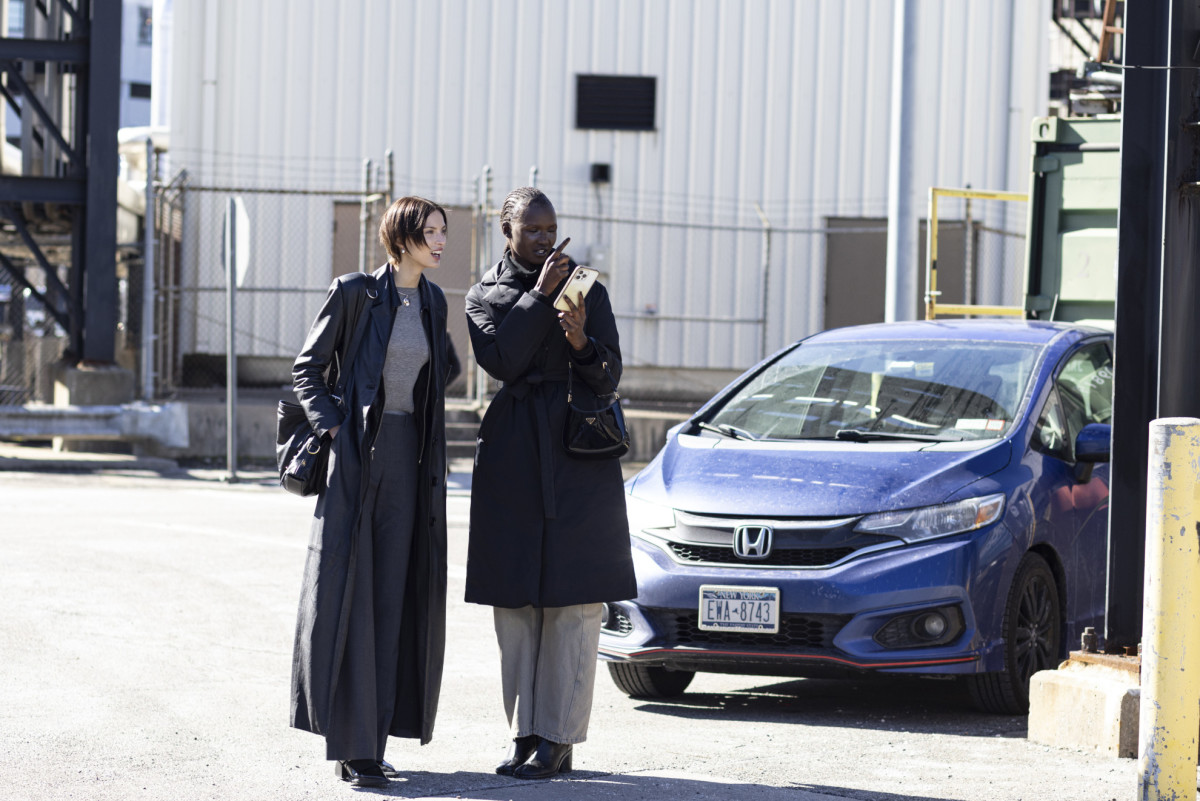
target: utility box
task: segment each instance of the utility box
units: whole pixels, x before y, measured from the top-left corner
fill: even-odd
[[[1083,118],[1036,117],[1031,128],[1033,149],[1026,262],[1027,287],[1026,310],[1039,319],[1098,324],[1111,328],[1115,315],[1117,236],[1117,213],[1120,185],[1120,115]]]

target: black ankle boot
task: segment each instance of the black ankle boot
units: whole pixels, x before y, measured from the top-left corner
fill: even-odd
[[[569,744],[559,744],[543,738],[538,745],[535,753],[527,762],[516,768],[513,775],[518,778],[525,779],[543,779],[550,778],[561,773],[572,772],[572,754],[573,746]]]
[[[338,777],[356,786],[386,786],[389,782],[376,760],[356,760],[338,761],[335,766]]]
[[[495,773],[503,775],[513,775],[515,769],[525,763],[537,748],[540,738],[536,735],[528,735],[523,737],[514,738],[510,747],[506,760],[496,766]]]

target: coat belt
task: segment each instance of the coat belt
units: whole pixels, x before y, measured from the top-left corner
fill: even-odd
[[[534,370],[515,381],[505,385],[517,400],[523,400],[534,394],[532,400],[537,421],[534,434],[537,444],[539,456],[544,517],[548,519],[556,519],[556,510],[554,486],[553,455],[549,414],[547,406],[548,400],[542,392],[536,391],[546,382],[565,382],[567,378],[567,370],[551,371]]]

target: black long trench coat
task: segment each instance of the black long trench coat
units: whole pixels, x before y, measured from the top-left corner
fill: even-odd
[[[480,427],[472,484],[466,601],[502,607],[554,607],[633,598],[636,591],[620,465],[617,459],[590,461],[569,457],[562,444],[568,360],[574,371],[574,391],[585,398],[614,390],[602,364],[620,381],[621,361],[617,328],[606,289],[597,282],[586,297],[588,347],[578,356],[568,344],[549,299],[526,288],[507,261],[502,261],[467,293],[466,308],[474,357],[487,373],[505,383],[489,406]]]
[[[398,300],[390,268],[386,264],[374,273],[377,281],[373,297],[365,275],[356,273],[336,278],[293,367],[294,390],[311,423],[321,435],[337,424],[343,426],[332,443],[326,487],[317,498],[302,586],[293,658],[291,726],[324,735],[345,647],[356,563],[356,537],[366,485],[367,465],[383,412],[382,371]],[[430,355],[414,389],[415,417],[419,422],[420,457],[416,523],[404,603],[396,701],[390,735],[430,741],[432,735],[442,677],[445,635],[446,557],[444,389],[459,367],[446,332],[447,303],[441,289],[423,277],[418,285]],[[348,368],[341,405],[331,394],[324,375],[331,364],[342,365],[352,332],[345,329],[359,303],[370,319],[356,354]]]

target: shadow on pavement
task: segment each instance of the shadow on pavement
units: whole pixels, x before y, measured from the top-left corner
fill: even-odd
[[[965,687],[957,681],[884,676],[849,680],[797,679],[750,687],[743,691],[719,693],[688,692],[672,699],[635,700],[640,711],[691,719],[711,719],[749,721],[792,721],[808,725],[904,732],[949,734],[967,736],[1025,738],[1028,720],[1023,716],[989,715],[973,708]]]
[[[413,799],[461,799],[465,801],[488,801],[504,799],[515,801],[560,801],[564,798],[580,801],[595,799],[656,799],[673,798],[691,801],[733,801],[737,799],[753,799],[757,801],[815,801],[832,798],[868,801],[951,801],[940,797],[903,795],[821,785],[795,784],[783,787],[727,781],[669,772],[649,774],[610,774],[578,770],[548,781],[524,781],[483,773],[461,771],[445,774],[418,771],[406,774],[385,788],[362,788],[355,795]]]

